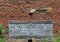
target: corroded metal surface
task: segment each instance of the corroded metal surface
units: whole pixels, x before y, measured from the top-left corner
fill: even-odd
[[[5,27],[6,27],[9,21],[9,20],[13,20],[26,21],[38,21],[45,20],[49,20],[53,21],[54,27],[54,32],[52,33],[57,33],[58,30],[60,30],[60,0],[0,0],[0,24],[1,22],[4,26]],[[42,14],[38,12],[34,14],[30,19],[30,17],[28,13],[29,13],[28,10],[29,12],[29,8],[40,9],[42,7],[52,7],[53,11],[50,13],[44,13]]]

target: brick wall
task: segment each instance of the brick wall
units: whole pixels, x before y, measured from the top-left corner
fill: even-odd
[[[60,0],[29,0],[31,1],[27,0],[0,0],[0,24],[1,22],[4,26],[5,28],[7,26],[8,22],[13,20],[26,21],[38,21],[49,20],[53,21],[54,29],[54,33],[57,33],[58,30],[60,30]],[[34,13],[34,14],[31,18],[29,15],[29,8],[33,8],[38,9],[41,7],[52,7],[52,9],[53,9],[51,13],[42,13],[44,14],[38,13],[40,12]]]

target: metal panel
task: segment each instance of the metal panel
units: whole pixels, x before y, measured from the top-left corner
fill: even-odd
[[[43,21],[41,22],[10,22],[8,26],[9,28],[9,37],[12,38],[23,38],[27,37],[25,38],[30,37],[40,38],[43,37],[49,37],[47,38],[52,37],[53,33],[52,34],[53,29],[53,25],[51,21]]]

